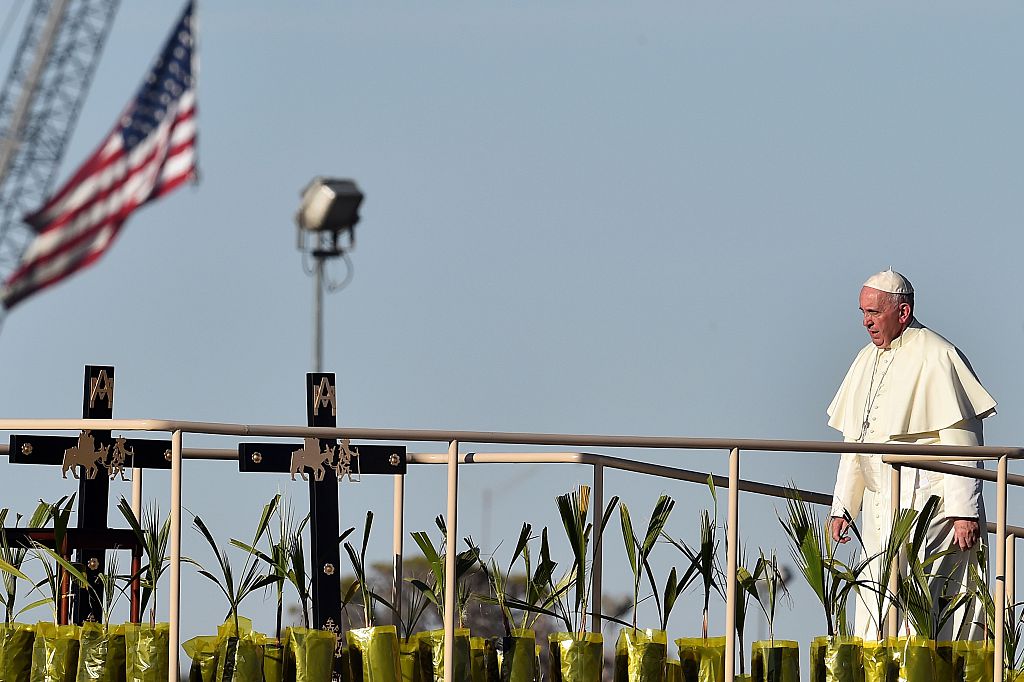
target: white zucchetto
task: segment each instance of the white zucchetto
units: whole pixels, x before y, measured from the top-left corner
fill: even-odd
[[[893,294],[914,294],[914,289],[910,282],[901,274],[892,270],[891,266],[888,270],[880,272],[870,277],[862,286]]]

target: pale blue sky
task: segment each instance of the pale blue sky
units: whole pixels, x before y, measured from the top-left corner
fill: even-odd
[[[326,299],[326,367],[340,377],[343,425],[620,434],[834,439],[823,414],[855,351],[868,340],[859,325],[857,290],[867,276],[892,264],[918,288],[918,318],[958,343],[1000,405],[985,434],[991,444],[1021,443],[1023,316],[1019,272],[1024,101],[1020,86],[1022,6],[1018,3],[787,3],[781,7],[664,2],[370,3],[201,3],[199,118],[202,181],[138,212],[100,265],[16,308],[0,332],[0,356],[7,387],[0,405],[4,417],[77,417],[83,364],[117,365],[116,416],[298,424],[304,421],[303,374],[310,369],[312,281],[303,274],[292,221],[300,189],[317,173],[355,177],[366,194],[351,287]],[[62,178],[97,145],[139,82],[180,9],[178,2],[124,2],[65,162]],[[478,500],[488,487],[497,495],[491,539],[512,535],[526,517],[537,526],[556,523],[552,498],[589,473],[568,467],[522,476],[507,467],[466,470],[464,532],[482,537]],[[279,487],[305,498],[305,488],[272,478],[242,477],[229,465],[195,464],[186,474],[186,504],[226,536],[247,534],[253,513]],[[645,518],[659,491],[679,497],[672,534],[693,542],[703,490],[614,474],[607,485]],[[833,455],[749,456],[744,474],[829,491],[836,467]],[[345,525],[357,524],[368,505],[378,511],[377,558],[387,559],[391,482],[368,481],[343,488]],[[35,498],[73,491],[55,472],[8,469],[3,504],[26,509]],[[410,481],[409,530],[428,529],[443,506],[443,474],[416,468]],[[223,610],[212,590],[188,572],[185,637],[211,631]],[[744,499],[746,542],[786,550],[769,503]],[[824,625],[801,587],[796,611],[782,616],[777,634],[808,642]],[[724,454],[635,454],[694,468],[724,469]],[[608,590],[628,590],[617,528],[608,546]],[[673,637],[697,633],[700,617],[681,608],[671,622]],[[263,628],[271,627],[271,606],[254,597],[248,608]],[[164,495],[165,476],[153,475],[146,490]],[[191,437],[187,444],[234,445],[226,440]],[[188,553],[207,558],[190,531]],[[662,567],[677,559],[667,547],[658,553]]]

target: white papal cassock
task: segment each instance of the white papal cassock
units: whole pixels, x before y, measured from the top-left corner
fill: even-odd
[[[859,352],[827,411],[830,426],[841,431],[846,442],[983,445],[982,420],[995,412],[995,401],[983,387],[965,357],[947,340],[915,321],[885,350],[870,343]],[[863,511],[859,524],[868,556],[879,552],[890,532],[890,465],[883,464],[879,455],[843,454],[837,476],[831,515],[842,517],[845,509],[854,519]],[[904,466],[901,475],[901,507],[920,509],[932,494],[941,497],[941,504],[928,536],[926,556],[953,546],[953,520],[966,517],[979,519],[981,543],[988,537],[980,480],[923,471]],[[936,603],[944,588],[947,594],[955,594],[968,587],[968,562],[977,563],[976,549],[948,555],[931,566],[929,572],[950,577],[949,581],[933,579],[931,587]],[[975,601],[971,614],[962,609],[946,625],[937,639],[982,639],[984,614],[981,605]],[[856,599],[855,634],[873,640],[879,635],[872,594],[867,592]],[[869,569],[875,577],[880,564],[877,558]],[[963,464],[982,467],[981,462]]]

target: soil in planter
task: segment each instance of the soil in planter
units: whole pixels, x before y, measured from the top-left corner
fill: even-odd
[[[535,631],[528,629],[514,629],[511,637],[503,637],[501,641],[501,656],[499,666],[499,674],[501,682],[533,682],[538,679],[540,670],[538,648],[536,644]]]
[[[862,650],[862,640],[857,637],[838,636],[834,637],[820,636],[812,641],[810,653],[810,682],[864,682]]]
[[[751,655],[751,679],[755,682],[800,682],[799,655],[799,645],[797,641],[783,640],[756,641],[752,646]]]
[[[667,636],[663,630],[634,630],[630,628],[622,628],[616,643],[614,677],[614,682],[665,682],[667,662]]]
[[[724,679],[725,637],[698,638],[682,638],[675,640],[682,669],[683,682],[720,682]]]
[[[402,669],[399,656],[399,643],[395,625],[353,629],[347,632],[349,666],[351,682],[402,682]]]
[[[155,627],[148,625],[131,624],[125,625],[126,651],[126,682],[166,682],[168,674],[169,623],[158,623]]]
[[[571,633],[554,633],[549,636],[549,675],[546,682],[601,682],[603,666],[603,636],[599,633],[585,633],[581,636]]]
[[[99,623],[88,622],[81,625],[80,638],[80,646],[77,670],[77,682],[124,682],[126,674],[126,646],[123,626],[105,626]]]
[[[79,627],[72,625],[57,626],[46,621],[36,624],[32,660],[30,682],[72,682],[76,679],[79,648]]]
[[[34,635],[33,626],[19,623],[0,624],[0,682],[29,682],[31,676],[32,654]]]

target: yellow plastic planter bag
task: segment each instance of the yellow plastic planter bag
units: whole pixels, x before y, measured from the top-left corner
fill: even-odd
[[[280,643],[278,639],[269,639],[262,645],[263,653],[263,682],[285,682],[285,646]]]
[[[399,643],[399,652],[402,680],[402,682],[426,682],[425,674],[419,649],[419,633],[410,636],[406,641]]]
[[[77,682],[124,682],[126,671],[126,650],[124,630],[123,626],[105,626],[99,623],[87,622],[80,627],[80,646],[77,670]]]
[[[682,668],[679,660],[671,658],[667,660],[666,673],[666,682],[683,682],[682,672]]]
[[[499,673],[501,682],[533,682],[540,678],[540,671],[538,651],[535,632],[530,629],[512,629],[512,637],[505,637],[501,640],[502,648],[499,666]]]
[[[864,682],[891,682],[897,679],[898,673],[898,664],[893,657],[889,641],[885,640],[880,641],[870,640],[865,640],[862,645],[862,658],[864,670]]]
[[[810,682],[864,682],[862,650],[862,640],[858,637],[837,636],[833,637],[822,636],[812,639],[810,654]]]
[[[79,627],[72,625],[57,626],[46,621],[36,624],[30,678],[31,682],[74,682],[76,678],[79,647]]]
[[[217,648],[218,638],[214,636],[197,636],[182,643],[182,648],[191,661],[189,673],[189,682],[214,682],[215,678],[217,659]]]
[[[494,643],[491,639],[479,637],[471,637],[470,643],[471,649],[471,673],[473,682],[499,682],[499,672],[496,649]]]
[[[800,682],[799,653],[799,644],[794,640],[770,640],[758,641],[753,644],[751,652],[751,679],[755,682]]]
[[[251,621],[240,617],[235,620],[231,620],[218,627],[217,665],[215,675],[215,682],[263,682],[263,645],[266,641],[266,637],[252,631]]]
[[[678,651],[684,682],[720,682],[724,681],[725,637],[712,637],[707,639],[701,638],[683,638],[675,640]]]
[[[31,674],[33,642],[35,634],[33,626],[19,623],[0,624],[0,682],[29,682]]]
[[[993,673],[994,667],[994,646],[991,642],[973,641],[956,641],[954,645],[954,679],[958,682],[987,682],[994,679]]]
[[[296,627],[285,629],[284,638],[284,657],[283,678],[289,682],[331,682],[338,641],[334,632]],[[267,664],[265,659],[265,680],[272,682],[266,673]]]
[[[934,678],[935,682],[959,682],[954,676],[954,659],[955,641],[936,641],[935,646],[933,660]]]
[[[427,671],[427,677],[435,682],[444,682],[444,630],[434,630],[420,633],[419,640],[422,661]],[[455,629],[453,657],[454,667],[452,678],[452,682],[472,682],[472,673],[470,635],[469,629]]]
[[[402,682],[402,672],[399,655],[399,643],[395,625],[353,629],[347,632],[349,666],[351,682]]]
[[[603,636],[599,633],[585,633],[581,636],[573,633],[554,633],[549,636],[549,675],[546,682],[601,682],[603,669]]]
[[[149,625],[129,624],[125,625],[126,655],[126,682],[166,682],[168,674],[169,623],[159,623],[154,627]]]
[[[623,628],[619,633],[615,649],[614,678],[615,682],[665,682],[667,662],[667,636],[663,630],[635,630],[631,628]]]
[[[935,642],[924,637],[915,636],[897,638],[891,646],[893,657],[899,664],[898,682],[932,682],[935,678],[934,662],[935,654]]]

